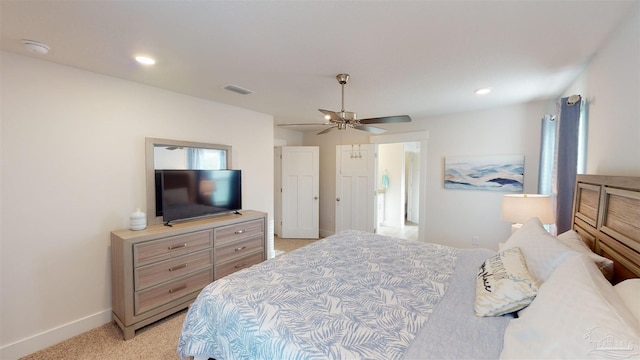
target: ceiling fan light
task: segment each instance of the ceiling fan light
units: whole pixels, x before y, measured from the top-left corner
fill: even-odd
[[[324,118],[326,120],[330,120],[331,118],[331,116],[329,115],[325,115]]]

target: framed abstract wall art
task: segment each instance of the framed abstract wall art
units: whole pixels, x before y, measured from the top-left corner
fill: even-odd
[[[485,190],[492,191],[523,192],[524,168],[524,155],[496,155],[494,156],[454,156],[445,158],[444,175],[444,188],[450,189]]]

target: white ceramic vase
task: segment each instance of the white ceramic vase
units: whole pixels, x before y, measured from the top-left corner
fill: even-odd
[[[139,230],[143,230],[145,229],[147,225],[146,214],[139,209],[140,208],[136,208],[136,209],[130,216],[130,230],[138,231]]]

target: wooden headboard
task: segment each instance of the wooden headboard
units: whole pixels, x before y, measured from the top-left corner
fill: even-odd
[[[574,199],[572,227],[595,253],[608,258],[614,261],[614,273],[613,284],[628,278],[640,277],[640,177],[609,176],[597,175],[577,175]]]

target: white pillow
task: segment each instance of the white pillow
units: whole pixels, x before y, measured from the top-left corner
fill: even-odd
[[[530,304],[535,297],[538,289],[536,282],[528,272],[524,257],[518,247],[508,249],[489,258],[479,267],[476,282],[476,293],[474,310],[477,316],[498,316],[519,310]]]
[[[627,307],[635,317],[638,322],[638,326],[640,327],[640,278],[634,278],[625,280],[615,285],[614,288],[616,292],[621,298]]]
[[[535,359],[552,358],[556,359],[613,358],[622,358],[637,357],[640,349],[640,331],[633,316],[609,283],[589,258],[583,255],[569,256],[539,289],[536,299],[526,308],[519,313],[519,318],[511,320],[505,332],[503,349],[500,357],[504,359],[521,358]]]
[[[555,269],[569,256],[576,253],[570,248],[562,244],[552,235],[547,232],[537,217],[534,217],[529,220],[519,229],[511,235],[504,245],[505,249],[513,247],[519,247],[524,255],[528,270],[540,284],[547,280]]]
[[[592,252],[590,248],[586,245],[577,232],[573,230],[570,230],[558,235],[557,238],[563,244],[580,253],[587,255],[598,267],[605,277],[609,280],[613,279],[613,261]]]

